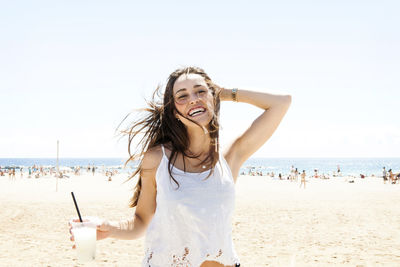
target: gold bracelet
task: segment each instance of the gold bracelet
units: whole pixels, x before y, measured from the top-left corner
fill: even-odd
[[[234,102],[238,102],[237,98],[237,94],[238,90],[237,88],[233,88],[231,92],[232,94],[232,99]]]

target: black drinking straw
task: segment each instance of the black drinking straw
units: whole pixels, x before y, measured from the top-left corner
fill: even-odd
[[[82,221],[83,223],[82,219],[78,206],[73,192],[71,192],[71,193],[75,206],[76,209],[81,223]]]

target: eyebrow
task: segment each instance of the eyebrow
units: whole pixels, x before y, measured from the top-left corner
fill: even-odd
[[[204,85],[196,84],[198,85],[194,85],[194,88],[203,87],[204,87]],[[179,89],[176,93],[176,94],[181,91],[184,90],[188,90],[186,88],[183,88]]]

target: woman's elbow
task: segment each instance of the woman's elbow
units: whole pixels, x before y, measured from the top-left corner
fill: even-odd
[[[292,100],[292,96],[290,95],[283,95],[282,98],[282,105],[288,107],[291,105]]]

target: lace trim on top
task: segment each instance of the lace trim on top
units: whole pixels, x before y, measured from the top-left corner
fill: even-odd
[[[184,250],[183,254],[178,256],[177,255],[173,255],[168,259],[164,262],[170,265],[165,265],[163,266],[178,267],[186,267],[193,266],[193,265],[189,260],[188,258],[190,251],[188,247],[185,247]],[[221,261],[221,259],[224,255],[222,249],[218,250],[216,254],[210,255],[209,253],[205,255],[205,260],[203,261],[214,261],[224,265],[232,265],[232,261],[233,262],[237,265],[239,264],[236,260],[235,258],[231,258]],[[146,252],[147,258],[146,262],[148,267],[152,267],[155,266],[151,264],[151,261],[153,256],[153,252],[148,252],[147,254]]]

